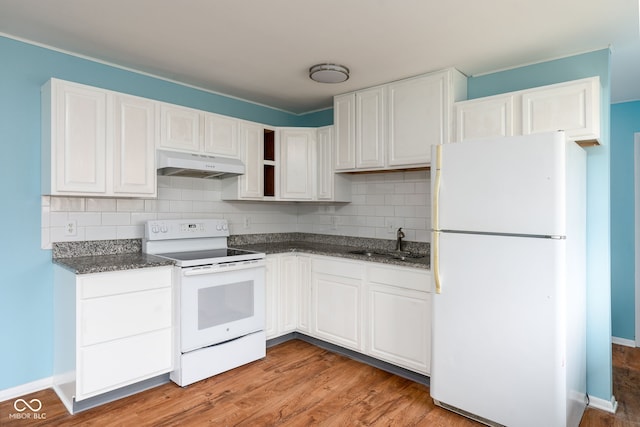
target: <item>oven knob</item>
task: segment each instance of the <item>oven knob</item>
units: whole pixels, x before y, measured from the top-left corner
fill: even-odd
[[[223,230],[222,229],[222,225],[218,224],[216,226],[216,230],[219,231]]]
[[[168,230],[167,226],[163,224],[161,227],[161,230],[159,230],[163,233],[167,233],[168,231]]]

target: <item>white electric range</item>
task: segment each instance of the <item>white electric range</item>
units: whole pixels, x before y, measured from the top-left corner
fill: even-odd
[[[175,349],[174,369],[170,376],[172,381],[184,386],[261,358],[266,355],[265,316],[265,254],[226,247],[229,234],[228,222],[223,219],[191,219],[187,220],[154,220],[146,222],[143,252],[173,260],[175,264],[173,272]]]

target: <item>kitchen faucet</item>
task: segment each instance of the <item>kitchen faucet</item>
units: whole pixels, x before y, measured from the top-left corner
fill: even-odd
[[[402,227],[399,227],[397,231],[397,236],[396,251],[402,251],[402,239],[405,237],[405,233],[402,231]]]

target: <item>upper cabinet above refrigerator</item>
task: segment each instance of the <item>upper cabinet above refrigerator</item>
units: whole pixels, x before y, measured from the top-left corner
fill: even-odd
[[[567,139],[578,142],[581,146],[597,145],[600,137],[600,85],[599,76],[567,82],[459,102],[455,103],[456,133],[454,140],[458,142],[473,139],[524,135],[561,130],[565,131]]]

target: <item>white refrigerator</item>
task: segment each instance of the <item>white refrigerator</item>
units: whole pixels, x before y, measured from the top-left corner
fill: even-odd
[[[434,283],[432,352],[430,390],[436,404],[487,424],[520,427],[541,427],[578,426],[586,406],[586,153],[576,143],[566,141],[563,131],[533,135],[452,143],[434,147],[432,169],[432,268]]]

